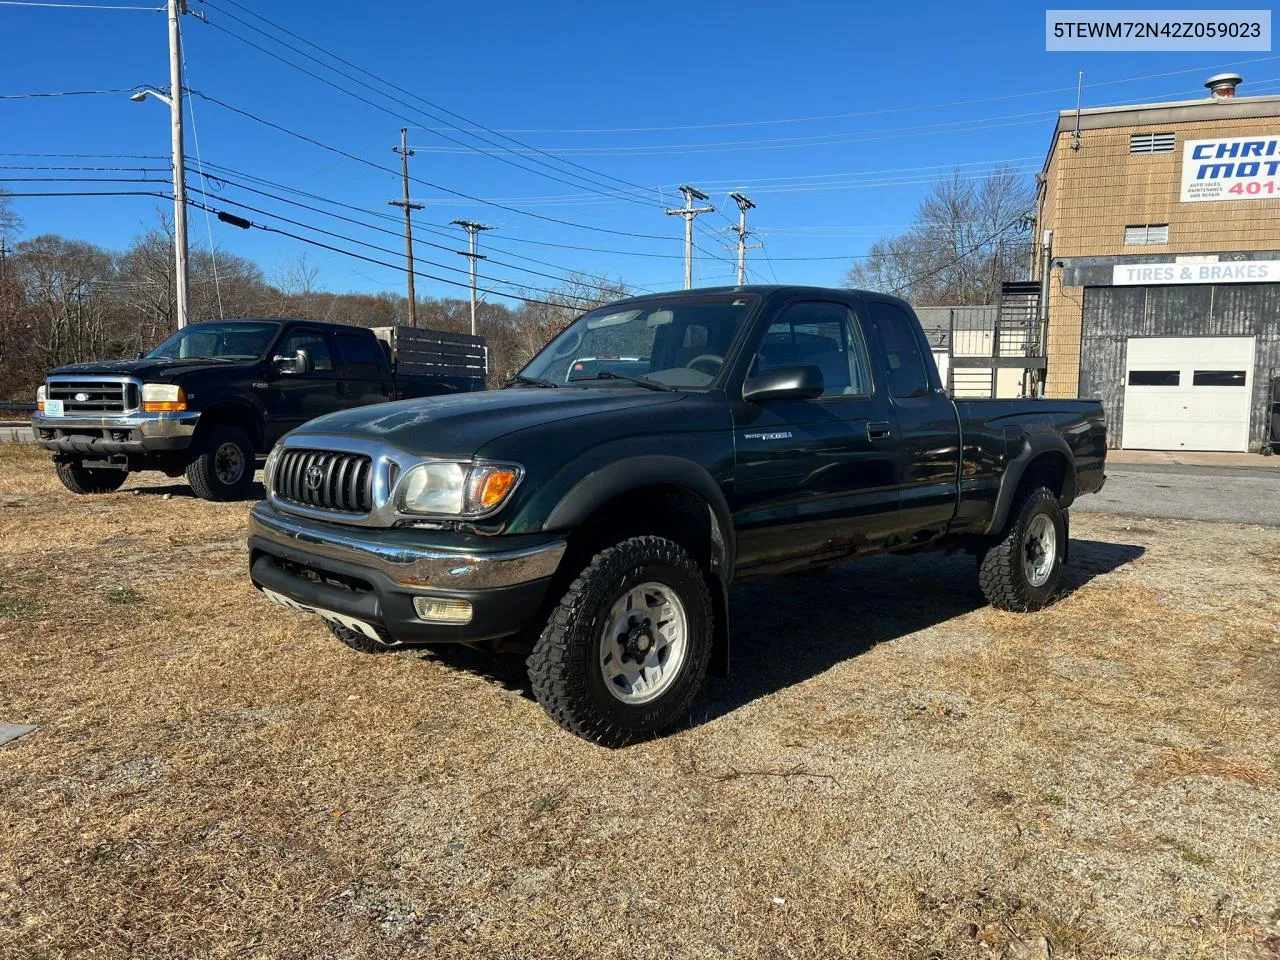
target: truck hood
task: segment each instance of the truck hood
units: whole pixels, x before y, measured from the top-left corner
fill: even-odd
[[[143,358],[130,360],[96,361],[64,366],[51,370],[51,375],[91,375],[134,376],[144,380],[149,379],[168,380],[185,374],[215,370],[235,370],[253,366],[256,361],[239,361],[192,359],[166,359]]]
[[[294,438],[304,438],[308,435],[334,435],[381,440],[412,454],[468,458],[485,445],[505,435],[526,428],[616,410],[632,410],[676,402],[685,396],[677,392],[659,393],[640,388],[610,387],[606,388],[516,388],[401,401],[341,411],[313,420],[289,435]]]

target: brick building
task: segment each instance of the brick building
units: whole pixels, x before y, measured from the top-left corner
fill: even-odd
[[[1202,100],[1062,111],[1038,184],[1037,228],[1044,243],[1037,276],[1049,275],[1045,393],[1056,397],[1097,396],[1105,401],[1113,444],[1143,449],[1256,450],[1271,437],[1273,378],[1280,374],[1280,96],[1236,97],[1240,77],[1224,73],[1206,83],[1211,95]]]

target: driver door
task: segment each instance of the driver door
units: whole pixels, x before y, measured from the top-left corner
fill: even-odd
[[[344,408],[339,393],[339,377],[334,358],[335,352],[328,333],[319,327],[296,326],[289,329],[275,347],[274,356],[293,357],[300,348],[309,352],[313,370],[304,374],[283,373],[273,369],[271,384],[273,396],[272,441],[312,419]]]
[[[733,509],[738,530],[738,567],[744,571],[795,566],[798,561],[834,561],[881,544],[897,532],[900,463],[895,451],[894,411],[882,384],[876,383],[869,342],[852,302],[804,299],[789,302],[776,313],[758,347],[747,379],[771,367],[805,364],[817,366],[823,373],[824,395],[813,400],[781,399],[750,403],[739,401],[733,410],[736,450]]]

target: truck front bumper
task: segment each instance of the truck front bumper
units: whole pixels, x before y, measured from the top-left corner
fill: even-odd
[[[101,417],[70,416],[50,417],[38,412],[32,417],[32,429],[35,440],[41,447],[58,454],[105,455],[141,455],[185,450],[190,446],[200,415],[194,412],[130,413]]]
[[[388,647],[446,642],[483,642],[519,633],[532,623],[543,604],[550,581],[566,548],[565,540],[539,536],[495,538],[410,528],[356,528],[289,515],[264,501],[253,506],[249,523],[250,572],[253,583],[275,600],[355,629]],[[472,609],[467,622],[438,622],[422,617],[415,600],[466,601]]]

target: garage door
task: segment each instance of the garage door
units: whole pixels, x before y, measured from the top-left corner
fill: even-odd
[[[1253,369],[1254,337],[1150,337],[1128,338],[1122,443],[1129,449],[1218,451],[1247,451]]]

